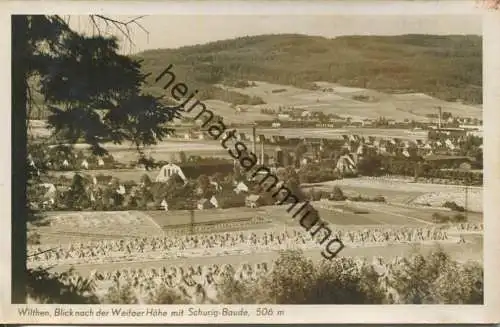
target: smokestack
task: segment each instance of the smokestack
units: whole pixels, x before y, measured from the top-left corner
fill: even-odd
[[[252,129],[253,137],[253,153],[256,154],[257,154],[256,141],[257,143],[256,132],[256,127],[254,124]]]
[[[264,161],[265,157],[264,159],[264,143],[262,139],[261,141],[261,163],[259,164],[263,165],[265,164]]]
[[[438,119],[438,128],[440,131],[441,127],[441,122],[442,112],[442,108],[440,107],[438,107],[439,114]]]

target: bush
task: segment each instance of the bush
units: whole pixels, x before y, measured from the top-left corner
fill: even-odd
[[[329,200],[336,201],[343,201],[347,198],[346,197],[341,189],[337,186],[335,186],[329,196]]]
[[[108,290],[108,291],[102,300],[102,304],[137,304],[138,300],[131,287],[130,284],[120,285],[116,282]]]
[[[390,278],[387,285],[395,292],[388,293],[379,279],[379,275],[371,264],[364,263],[360,265],[356,258],[338,258],[331,261],[323,261],[316,263],[307,258],[299,251],[283,251],[269,274],[258,281],[231,282],[224,290],[221,297],[226,304],[235,303],[298,304],[409,304],[483,304],[483,269],[479,264],[471,263],[462,264],[451,259],[445,252],[439,248],[426,255],[415,253],[404,259],[402,263],[391,268]]]
[[[461,214],[455,214],[452,218],[451,220],[456,223],[462,223],[467,221],[467,217],[465,215]]]
[[[155,289],[150,295],[147,300],[147,304],[160,304],[164,305],[168,304],[172,304],[176,305],[181,304],[189,304],[189,302],[187,301],[174,291],[164,286]]]
[[[346,198],[349,200],[355,202],[380,202],[385,203],[386,201],[385,197],[378,195],[380,196],[372,197],[364,197],[360,195],[356,195],[358,196],[353,196]]]
[[[440,214],[441,213],[435,213],[432,215],[432,219],[433,223],[438,224],[446,223],[449,222],[450,218],[448,216]]]
[[[462,206],[457,205],[455,202],[451,201],[448,201],[443,204],[443,207],[451,209],[453,211],[464,212],[465,210],[466,209]]]

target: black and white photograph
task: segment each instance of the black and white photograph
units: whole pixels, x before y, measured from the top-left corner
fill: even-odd
[[[81,305],[156,305],[141,316],[166,316],[159,305],[190,306],[167,314],[171,320],[177,315],[209,318],[259,316],[276,319],[288,313],[264,305],[485,305],[483,159],[485,134],[483,127],[483,21],[479,13],[335,14],[205,14],[201,13],[116,15],[96,10],[97,14],[11,14],[11,154],[12,304],[26,304],[16,313],[20,319],[39,316],[43,320],[88,315],[63,306],[49,312],[25,306],[38,304]],[[253,314],[245,305],[263,305]],[[198,305],[224,305],[215,311]],[[126,316],[125,308],[111,314]]]

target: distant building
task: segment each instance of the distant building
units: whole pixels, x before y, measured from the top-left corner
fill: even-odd
[[[275,149],[275,160],[276,166],[281,167],[285,166],[284,165],[284,154],[280,146]]]
[[[81,167],[88,170],[89,168],[89,164],[87,160],[85,159],[84,159],[81,164]]]
[[[241,132],[241,133],[238,134],[238,140],[242,141],[246,141],[247,139],[246,134]]]
[[[260,195],[250,194],[252,195],[248,195],[245,200],[245,204],[247,207],[254,208],[261,206],[263,203],[262,204],[262,199]]]
[[[208,199],[204,198],[200,200],[199,200],[197,204],[197,209],[200,210],[210,209],[215,208],[214,204]]]
[[[342,174],[355,174],[357,171],[357,166],[354,159],[349,155],[347,154],[342,156],[338,159],[338,160],[336,164],[335,169]]]
[[[123,185],[119,185],[118,189],[116,191],[118,194],[123,195],[126,193],[126,190],[124,186]]]
[[[290,120],[291,118],[289,114],[278,114],[278,119],[283,120]]]
[[[175,174],[177,174],[184,182],[188,181],[182,170],[179,166],[171,163],[170,163],[166,165],[165,165],[161,168],[159,173],[156,178],[156,182],[166,182]]]
[[[168,204],[166,200],[164,198],[160,204],[160,206],[164,211],[168,211]]]
[[[222,188],[219,183],[218,183],[214,181],[210,181],[210,183],[218,193],[220,190],[221,192]]]
[[[214,208],[218,208],[219,207],[218,200],[214,197],[216,196],[212,196],[210,199],[210,203],[212,204]]]
[[[248,192],[249,188],[248,187],[245,183],[241,182],[239,182],[234,189],[234,191],[237,195],[238,194],[242,192]]]

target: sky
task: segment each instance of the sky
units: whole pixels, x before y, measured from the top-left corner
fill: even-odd
[[[237,37],[268,34],[295,33],[332,38],[343,35],[390,35],[413,34],[469,34],[482,35],[482,16],[463,8],[452,13],[449,9],[432,8],[413,10],[409,7],[394,10],[394,6],[389,9],[381,10],[380,14],[364,6],[362,10],[353,14],[353,10],[328,10],[318,11],[318,9],[291,12],[290,9],[278,11],[268,10],[255,10],[249,13],[241,14],[244,10],[239,5],[238,10],[215,11],[208,13],[202,10],[184,10],[168,15],[146,15],[139,20],[140,26],[130,23],[130,32],[133,45],[123,37],[123,33],[112,27],[106,28],[105,23],[99,22],[101,32],[106,30],[122,39],[122,52],[135,53],[150,49],[175,48]],[[95,33],[88,16],[70,16],[70,25],[77,30],[87,33]],[[135,15],[109,16],[115,19],[125,21],[138,17],[141,13]]]

